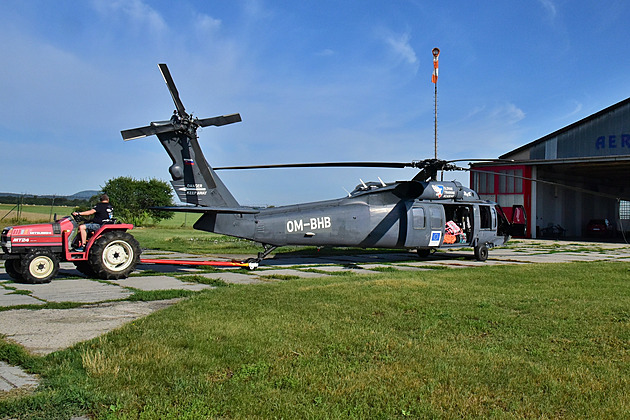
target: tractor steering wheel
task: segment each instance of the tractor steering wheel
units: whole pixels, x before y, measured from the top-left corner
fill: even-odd
[[[79,223],[81,222],[85,222],[86,220],[84,217],[77,212],[73,212],[72,214],[71,212],[71,217],[73,218],[75,222]]]

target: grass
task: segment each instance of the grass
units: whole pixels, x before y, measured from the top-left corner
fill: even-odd
[[[413,272],[376,273],[368,276],[330,277],[217,288],[197,294],[165,310],[136,321],[99,338],[42,358],[29,357],[10,345],[0,346],[0,358],[28,362],[29,369],[44,376],[38,393],[0,401],[0,418],[62,418],[86,412],[98,418],[124,419],[141,418],[486,418],[626,418],[630,408],[630,299],[629,263],[570,263]]]
[[[137,239],[143,248],[200,254],[210,253],[217,254],[255,254],[260,251],[262,247],[250,241],[207,232],[199,231],[189,228],[170,228],[152,227],[150,228],[136,228],[131,231],[132,235]]]
[[[177,277],[180,281],[187,282],[191,282],[209,285],[215,287],[226,287],[230,285],[224,281],[220,279],[207,278],[201,275],[182,275]]]

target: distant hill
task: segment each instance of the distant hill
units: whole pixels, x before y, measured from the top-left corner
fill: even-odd
[[[64,196],[48,194],[41,195],[27,194],[10,193],[6,192],[0,192],[0,197],[17,197],[21,196],[30,197],[38,197],[53,198],[51,197],[60,198],[65,198],[69,200],[89,200],[93,196],[99,194],[100,190],[84,190],[68,196]]]
[[[7,204],[17,204],[50,205],[54,204],[59,205],[69,205],[73,206],[84,205],[88,202],[90,198],[99,193],[98,190],[84,190],[69,196],[51,195],[43,195],[23,194],[0,192],[0,202]]]
[[[81,191],[69,196],[67,196],[67,198],[72,200],[73,199],[88,200],[95,195],[99,194],[101,192],[97,190],[83,190],[85,191]]]

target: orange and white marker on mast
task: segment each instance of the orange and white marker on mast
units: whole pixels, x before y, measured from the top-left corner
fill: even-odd
[[[438,59],[440,52],[439,48],[434,48],[432,51],[433,56],[434,70],[432,76],[432,83],[437,84],[438,74]]]

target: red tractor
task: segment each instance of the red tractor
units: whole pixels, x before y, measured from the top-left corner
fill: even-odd
[[[4,259],[6,272],[16,281],[36,284],[49,282],[57,275],[60,262],[73,262],[77,269],[86,276],[104,279],[118,279],[128,277],[139,261],[141,250],[137,241],[127,230],[133,229],[133,225],[116,223],[104,225],[89,238],[83,252],[74,251],[74,247],[80,222],[79,217],[67,216],[50,223],[8,227],[3,229],[0,244],[2,251],[0,259]]]

